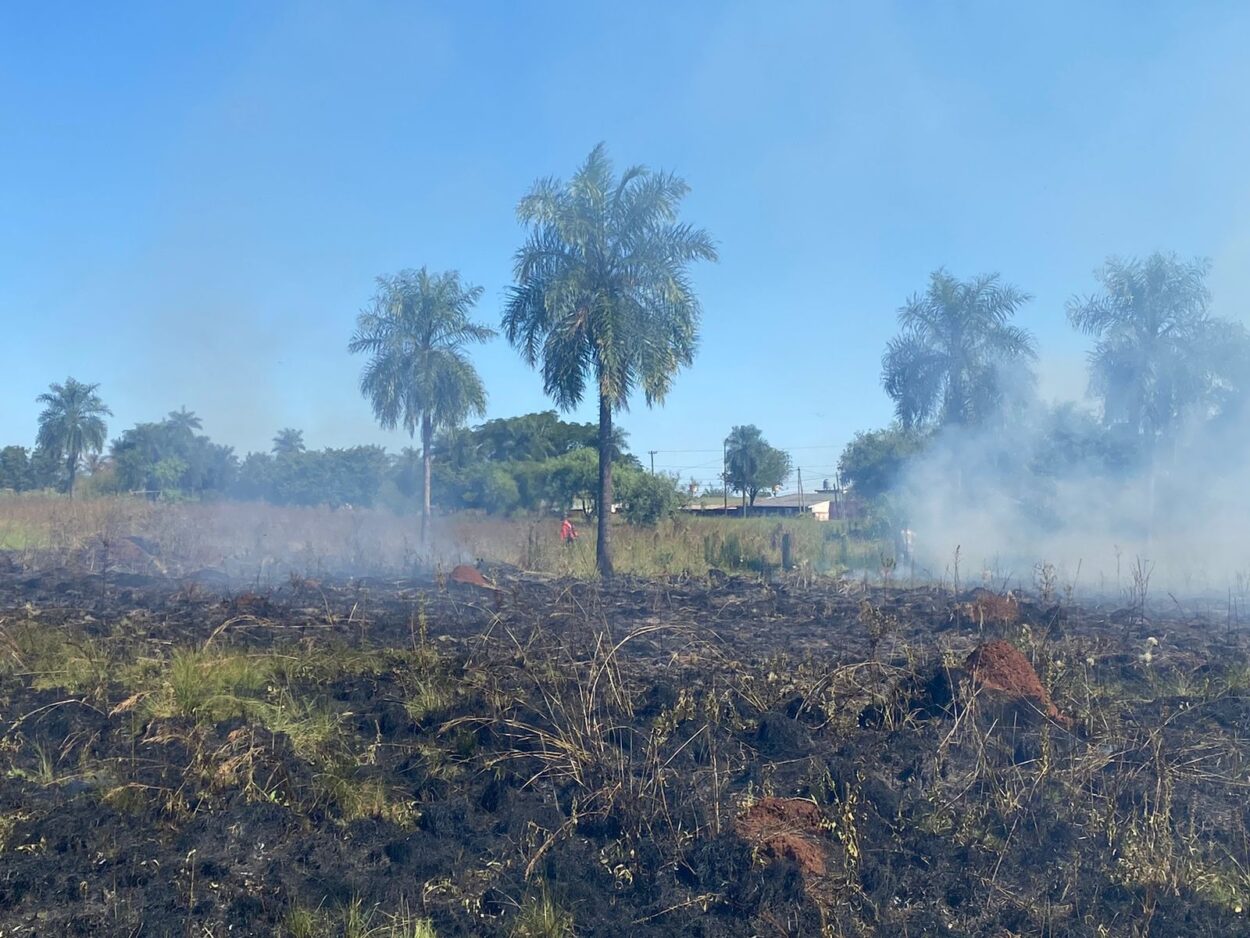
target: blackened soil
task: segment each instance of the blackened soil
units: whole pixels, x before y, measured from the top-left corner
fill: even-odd
[[[1074,608],[1013,598],[1010,616],[968,615],[977,602],[933,589],[868,590],[851,584],[616,580],[609,587],[488,569],[495,590],[440,579],[291,582],[250,589],[211,580],[27,570],[10,561],[0,567],[0,935],[339,935],[364,918],[375,935],[408,916],[430,918],[439,936],[520,934],[535,903],[550,902],[578,935],[1224,936],[1250,933],[1245,910],[1250,899],[1250,676],[1246,634],[1219,609],[1178,605],[1163,619],[1112,607]],[[1049,719],[1034,700],[982,696],[959,668],[971,651],[989,639],[1007,639],[1025,655],[1070,726]],[[265,677],[189,700],[176,662],[192,660],[192,676],[253,660]],[[750,825],[763,816],[779,819],[761,835]]]

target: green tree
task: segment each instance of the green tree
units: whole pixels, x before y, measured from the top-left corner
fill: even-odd
[[[294,428],[285,428],[278,431],[272,441],[272,451],[274,455],[279,456],[303,453],[305,449],[302,431]]]
[[[43,446],[37,445],[31,452],[29,461],[30,477],[30,488],[38,490],[58,487],[64,484],[63,462],[60,456]]]
[[[726,481],[731,491],[742,493],[745,504],[753,507],[759,492],[780,486],[791,472],[791,460],[787,453],[772,446],[764,439],[760,430],[754,425],[734,426],[725,441]]]
[[[435,430],[456,427],[470,415],[485,412],[486,394],[480,378],[464,352],[467,343],[487,341],[495,331],[470,321],[467,316],[482,294],[482,288],[462,283],[458,271],[431,274],[424,268],[378,279],[378,291],[370,308],[360,313],[348,351],[370,355],[360,382],[362,394],[369,399],[379,423],[388,430],[401,425],[412,437],[420,426],[423,469],[422,543],[428,543],[429,531],[432,444]]]
[[[648,407],[663,401],[678,370],[694,361],[700,306],[688,276],[689,265],[698,260],[716,260],[717,254],[709,234],[678,221],[678,208],[689,187],[677,176],[633,166],[617,177],[603,145],[599,144],[566,185],[553,177],[538,181],[517,208],[518,219],[529,228],[529,236],[515,256],[515,284],[510,288],[502,325],[509,340],[532,367],[540,362],[545,391],[565,410],[578,405],[591,381],[599,403],[599,450],[597,567],[605,578],[613,574],[608,518],[612,502],[613,412],[627,408],[630,394],[640,386]]]
[[[839,460],[839,474],[852,488],[855,494],[866,499],[874,499],[886,494],[896,485],[908,461],[924,449],[925,436],[898,424],[886,429],[857,433],[852,441],[848,443]]]
[[[592,423],[572,423],[561,420],[555,410],[494,419],[467,430],[457,430],[444,435],[447,439],[440,442],[446,450],[453,451],[462,464],[472,460],[508,462],[525,461],[539,461],[560,455],[580,447],[597,445],[598,427]],[[613,427],[613,462],[624,457],[628,434],[618,427]]]
[[[1095,275],[1104,288],[1100,294],[1070,300],[1067,311],[1071,325],[1097,340],[1091,355],[1091,391],[1102,403],[1104,423],[1144,439],[1148,450],[1189,411],[1210,417],[1228,387],[1239,380],[1236,357],[1227,354],[1231,348],[1244,353],[1246,336],[1239,326],[1210,316],[1207,309],[1210,297],[1205,280],[1211,265],[1206,260],[1180,261],[1175,254],[1155,253],[1144,260],[1111,257]]]
[[[275,469],[275,458],[269,454],[252,452],[247,454],[238,468],[232,492],[235,497],[247,500],[260,500],[273,501]]]
[[[188,464],[178,456],[167,456],[158,461],[152,468],[152,477],[155,484],[155,489],[163,499],[182,492],[180,483],[188,468]]]
[[[10,489],[16,491],[25,491],[33,486],[33,476],[29,454],[25,447],[10,445],[0,449],[0,489]]]
[[[547,499],[562,511],[570,508],[577,499],[589,504],[601,515],[608,511],[598,512],[597,494],[600,490],[598,484],[601,477],[598,452],[592,448],[586,447],[574,450],[538,464],[539,470],[545,475],[544,489]]]
[[[883,357],[883,385],[894,403],[898,420],[909,429],[935,422],[942,425],[961,425],[980,422],[994,412],[1003,396],[1002,368],[1017,368],[1035,358],[1034,338],[1028,331],[1011,324],[1010,320],[1030,297],[1013,286],[1001,283],[997,274],[980,276],[961,282],[941,268],[930,275],[930,284],[924,295],[913,295],[899,311],[900,334],[891,340]]]
[[[462,497],[466,507],[476,508],[491,514],[508,514],[518,507],[520,500],[519,488],[513,474],[501,464],[480,464],[468,470],[464,482],[464,491]]]
[[[69,376],[64,384],[50,384],[50,391],[39,396],[36,401],[46,405],[39,418],[38,445],[55,458],[63,461],[67,474],[67,490],[72,499],[79,462],[84,452],[99,452],[105,444],[107,429],[103,416],[111,416],[111,412],[96,393],[99,384],[84,384]]]
[[[686,494],[675,475],[649,472],[641,469],[631,469],[623,473],[619,481],[618,491],[623,504],[623,513],[627,522],[634,525],[653,525],[665,518],[672,517],[686,501]]]
[[[249,453],[238,469],[233,491],[237,497],[262,500],[281,505],[371,506],[376,502],[391,468],[391,461],[381,446],[358,446],[345,449],[330,449],[289,453],[279,456],[263,453]]]
[[[116,487],[126,491],[139,491],[166,496],[198,496],[224,492],[232,483],[237,464],[232,448],[214,443],[206,436],[196,434],[182,422],[168,419],[157,423],[140,423],[122,433],[111,445]]]
[[[391,477],[399,493],[406,498],[413,498],[420,490],[422,482],[422,461],[420,452],[412,447],[403,447],[401,451],[393,460]],[[444,460],[438,463],[439,467],[446,469],[448,463]]]

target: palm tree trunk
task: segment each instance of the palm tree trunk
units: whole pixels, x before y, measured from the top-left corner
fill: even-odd
[[[1147,512],[1146,552],[1153,555],[1155,538],[1155,529],[1157,514],[1157,439],[1152,422],[1149,435],[1147,439],[1149,471],[1148,481]]]
[[[67,458],[68,484],[68,495],[70,500],[73,500],[77,463],[78,459],[77,454],[73,454]]]
[[[612,431],[612,417],[610,403],[605,393],[601,389],[600,394],[599,423],[599,464],[596,562],[601,578],[612,578],[614,571],[611,556],[609,518],[612,506],[612,479],[611,475]]]
[[[422,440],[423,483],[423,501],[421,523],[421,542],[424,547],[429,545],[429,530],[431,510],[431,480],[432,456],[431,452],[432,422],[429,414],[425,412],[422,416],[421,430]]]

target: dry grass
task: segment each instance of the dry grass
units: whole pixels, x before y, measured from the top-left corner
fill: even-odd
[[[450,916],[477,911],[486,886],[498,883],[494,934],[580,934],[587,912],[558,878],[589,837],[621,897],[657,870],[687,869],[758,798],[809,797],[821,810],[819,841],[828,862],[810,896],[830,915],[864,896],[861,874],[881,875],[882,859],[912,830],[970,857],[985,897],[1028,896],[1038,884],[1104,908],[1090,881],[1111,885],[1142,921],[1183,894],[1231,911],[1250,901],[1245,821],[1236,805],[1245,788],[1246,752],[1238,720],[1250,673],[1241,660],[1211,664],[1171,649],[1148,667],[1103,634],[1058,636],[1020,624],[1018,642],[1063,710],[1081,718],[1080,733],[1000,703],[970,683],[954,684],[949,705],[934,711],[930,680],[944,660],[963,661],[950,633],[929,641],[951,605],[924,610],[910,597],[878,591],[870,602],[847,595],[838,615],[827,614],[830,647],[798,657],[781,642],[745,657],[699,623],[712,613],[703,584],[555,583],[533,576],[530,604],[505,612],[481,609],[483,631],[449,645],[426,635],[427,601],[433,629],[463,609],[462,599],[438,588],[391,609],[390,644],[347,647],[319,633],[310,643],[272,644],[214,625],[234,613],[214,603],[196,635],[170,633],[166,608],[158,619],[63,622],[27,603],[0,622],[0,688],[64,691],[26,699],[33,710],[0,739],[0,774],[49,790],[89,781],[106,804],[135,818],[172,826],[237,800],[273,803],[313,828],[373,821],[393,839],[442,838],[450,792],[483,793],[490,778],[505,792],[499,818],[520,817],[503,862],[478,869],[468,853],[420,909]],[[342,906],[285,909],[282,935],[420,935],[429,923],[404,911],[341,900]],[[360,595],[351,584],[304,592],[288,619],[321,613],[342,623]],[[39,735],[35,721],[49,702],[94,715],[77,735]],[[652,916],[719,900],[700,880]],[[0,852],[24,849],[23,819],[0,815]],[[113,740],[134,740],[100,755],[98,731],[106,717]],[[926,784],[890,787],[903,767]],[[1073,922],[1078,910],[1056,903],[1054,923]],[[155,757],[170,760],[163,775],[140,775]],[[1036,864],[1031,846],[1054,852],[1055,865]],[[769,742],[778,726],[798,742]],[[386,733],[377,718],[389,714],[398,720]],[[768,586],[740,586],[763,600]],[[830,648],[853,649],[837,661]]]
[[[514,565],[523,569],[584,578],[595,577],[595,531],[592,523],[581,525],[582,536],[573,548],[565,549],[558,539],[558,521],[553,518],[493,518],[465,514],[437,518],[433,548],[420,548],[417,518],[379,509],[334,510],[233,502],[168,504],[121,496],[74,500],[47,494],[0,495],[0,549],[16,551],[24,564],[46,561],[74,564],[91,573],[123,568],[138,572],[188,572],[208,568],[261,583],[274,583],[295,571],[308,575],[402,573],[482,560]],[[760,574],[780,569],[782,532],[790,533],[799,570],[829,573],[875,569],[882,555],[881,545],[848,536],[841,522],[822,523],[809,518],[771,519],[679,518],[640,529],[613,519],[614,550],[618,572],[643,576],[706,575],[710,569]]]

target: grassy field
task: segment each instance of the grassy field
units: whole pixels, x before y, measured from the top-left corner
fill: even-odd
[[[248,503],[156,503],[124,496],[74,500],[47,494],[0,495],[0,548],[33,556],[92,557],[112,546],[115,562],[134,552],[127,538],[141,538],[155,564],[185,569],[214,568],[263,580],[295,571],[303,573],[390,573],[483,560],[531,570],[585,578],[594,577],[595,527],[591,519],[580,525],[581,537],[571,549],[559,542],[556,517],[497,518],[468,515],[439,516],[432,548],[422,549],[418,539],[418,519],[384,510],[281,507]],[[849,534],[844,522],[818,522],[811,518],[753,519],[679,517],[650,528],[634,527],[612,519],[616,565],[619,572],[643,576],[706,575],[709,569],[766,574],[780,569],[782,534],[791,535],[795,568],[801,573],[878,572],[891,547]]]

